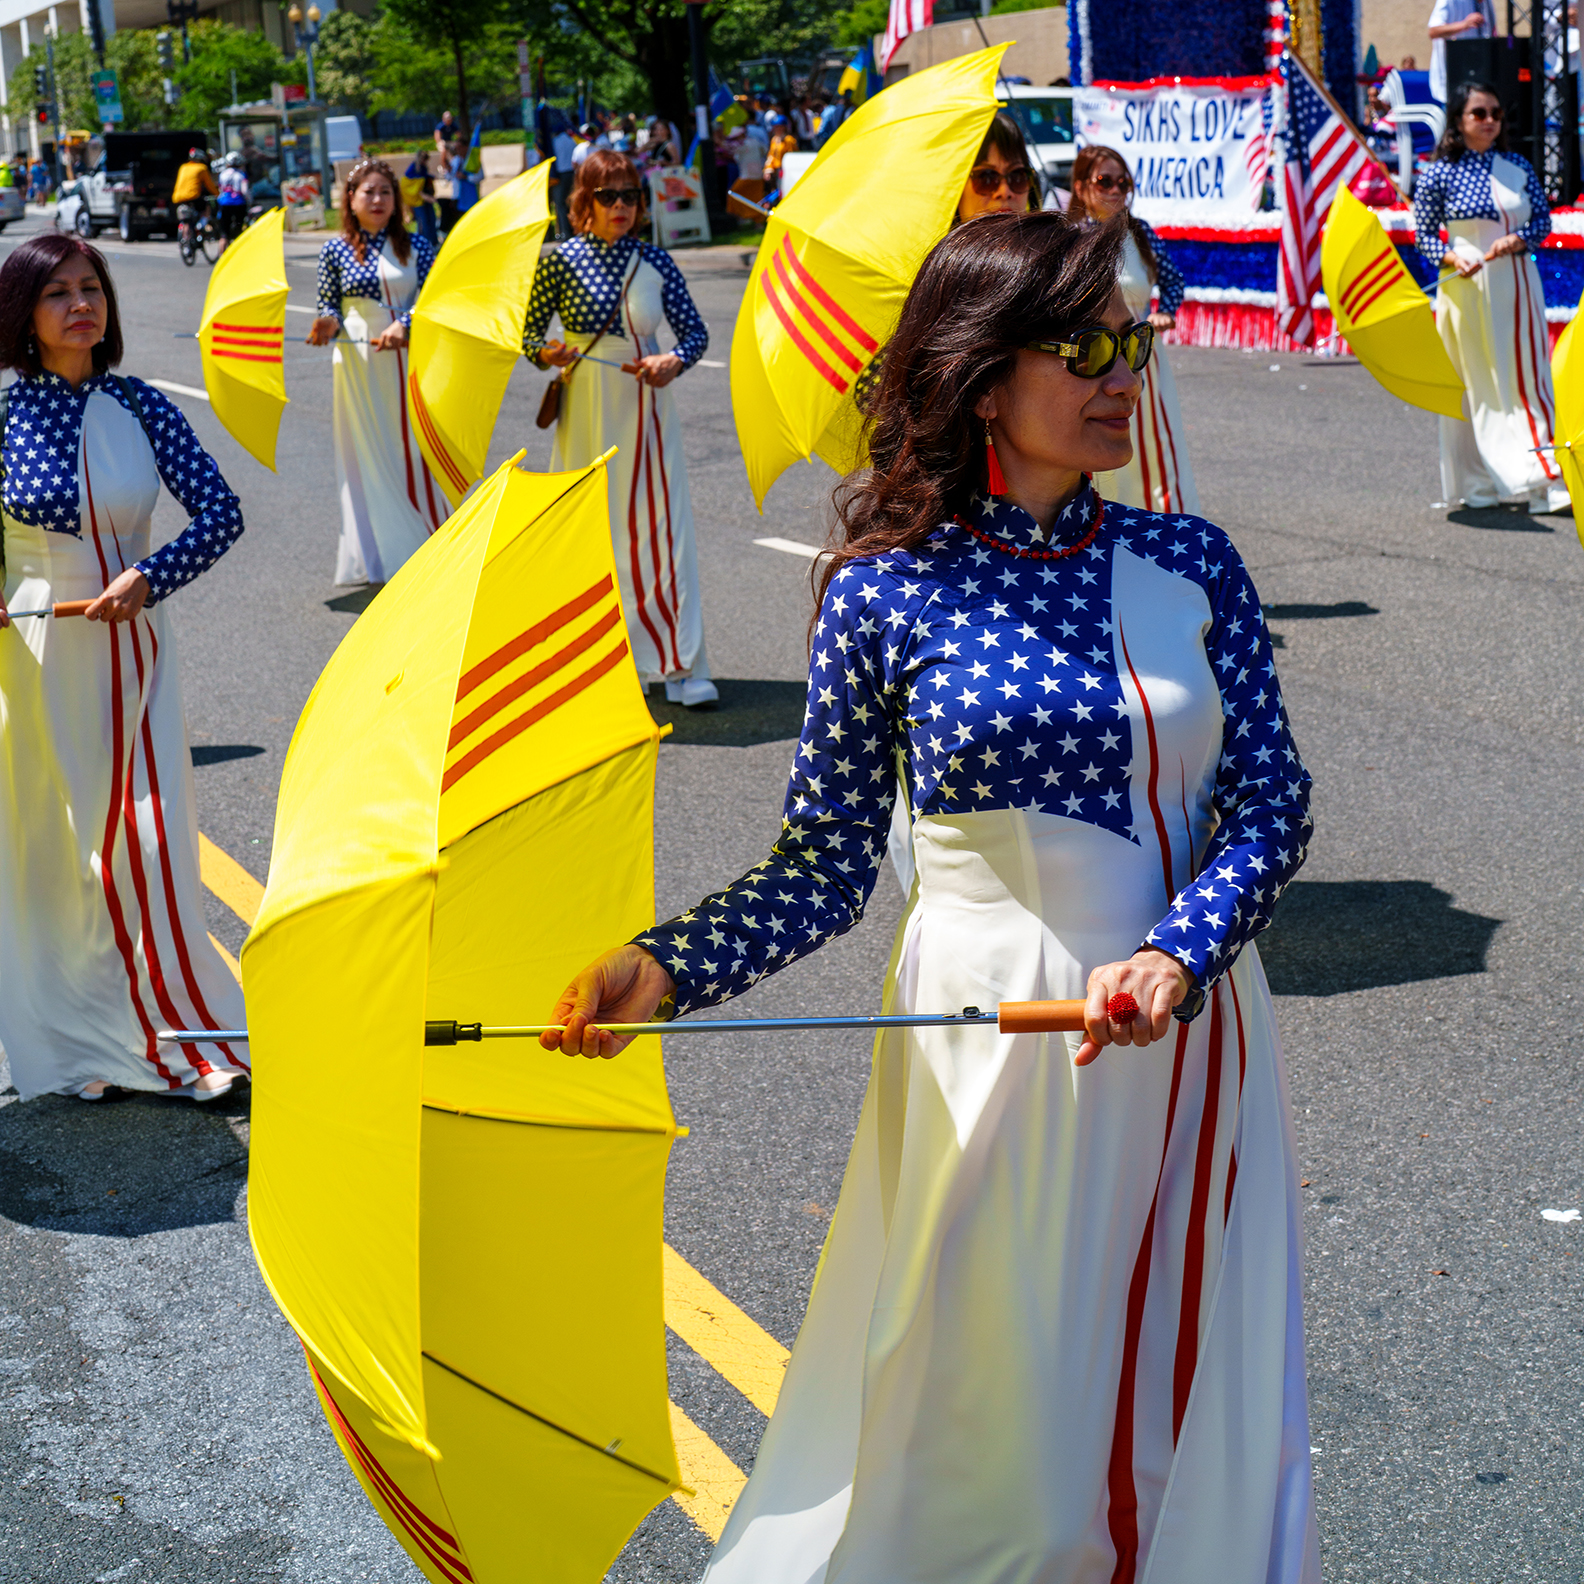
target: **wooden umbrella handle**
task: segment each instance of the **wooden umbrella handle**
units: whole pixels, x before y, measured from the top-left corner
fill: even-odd
[[[58,618],[84,615],[93,602],[92,600],[55,601],[52,608],[53,615]]]
[[[1001,1002],[998,1011],[998,1029],[1003,1033],[1083,1032],[1085,1026],[1084,1017],[1085,1002],[1081,1000],[1052,1000],[1046,1001]]]

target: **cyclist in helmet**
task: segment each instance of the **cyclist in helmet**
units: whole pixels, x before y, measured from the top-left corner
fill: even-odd
[[[218,209],[218,220],[223,246],[239,236],[245,221],[250,193],[243,156],[237,151],[226,156],[219,180]]]
[[[189,205],[192,213],[182,218],[198,219],[207,211],[207,198],[217,194],[219,190],[209,165],[207,151],[199,146],[189,149],[187,161],[179,168],[172,194],[172,201],[176,206]]]

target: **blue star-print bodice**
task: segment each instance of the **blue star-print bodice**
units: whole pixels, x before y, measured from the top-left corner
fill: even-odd
[[[363,231],[364,257],[360,263],[351,244],[342,236],[333,237],[324,244],[319,257],[317,288],[319,315],[341,320],[342,300],[347,297],[360,297],[384,302],[379,273],[379,259],[388,244],[387,230],[372,235]],[[420,293],[435,259],[435,250],[428,240],[411,233],[408,239],[416,265],[417,282]],[[396,317],[410,328],[412,310],[410,305]]]
[[[1158,312],[1174,315],[1181,306],[1185,295],[1185,282],[1181,271],[1172,258],[1167,247],[1147,223],[1136,217],[1130,215],[1130,224],[1145,236],[1153,252],[1156,263],[1156,283],[1159,294]]]
[[[1202,588],[1212,615],[1203,643],[1221,695],[1224,728],[1212,800],[1221,819],[1198,870],[1147,938],[1193,969],[1198,986],[1178,1014],[1191,1017],[1244,944],[1268,924],[1271,907],[1305,855],[1310,781],[1292,741],[1259,602],[1239,555],[1221,530],[1200,519],[1108,506],[1092,542],[1065,559],[1016,558],[986,541],[1043,549],[1077,545],[1093,530],[1100,502],[1087,482],[1047,534],[1009,500],[983,498],[919,547],[849,562],[833,578],[815,626],[805,724],[789,781],[782,834],[764,863],[687,913],[636,938],[676,979],[678,1013],[716,1004],[850,928],[860,919],[885,852],[900,761],[914,817],[1019,808],[1084,821],[1136,842],[1129,794],[1134,754],[1128,706],[1118,672],[1110,596],[1113,555],[1123,549]]]
[[[1466,151],[1458,160],[1436,159],[1419,175],[1413,202],[1416,247],[1429,262],[1439,266],[1447,249],[1440,237],[1441,226],[1453,220],[1482,219],[1500,222],[1503,218],[1493,196],[1491,174],[1496,152],[1488,151],[1482,155]],[[1530,220],[1516,231],[1531,248],[1538,247],[1553,229],[1547,198],[1530,163],[1518,154],[1501,155],[1521,171],[1530,208]]]
[[[629,234],[610,244],[584,232],[541,258],[525,318],[523,349],[530,356],[544,346],[551,317],[557,315],[568,334],[589,335],[599,332],[612,315],[635,251],[660,274],[662,282],[662,308],[677,342],[673,350],[686,368],[693,366],[708,347],[708,330],[692,300],[681,272],[667,252]],[[620,325],[612,325],[612,333],[621,333]]]
[[[83,415],[89,395],[102,390],[129,412],[135,410],[113,374],[94,375],[74,390],[62,376],[47,372],[39,376],[22,376],[10,387],[4,441],[3,509],[15,520],[46,531],[81,536],[78,472]],[[193,519],[183,533],[137,564],[151,586],[146,604],[153,605],[209,568],[244,531],[240,502],[180,411],[160,390],[133,379],[160,478]]]

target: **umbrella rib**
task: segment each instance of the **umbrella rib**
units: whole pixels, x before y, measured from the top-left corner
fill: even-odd
[[[424,1102],[421,1109],[465,1119],[564,1130],[641,1134],[670,1137],[675,1135],[675,1129],[656,1126],[650,1127],[626,1124],[583,1122],[520,1116],[506,1116],[475,1110]]]
[[[543,1425],[664,1485],[668,1490],[678,1488],[673,1480],[615,1452],[608,1446],[603,1447],[506,1397],[469,1376],[424,1349],[421,1357],[506,1406]]]

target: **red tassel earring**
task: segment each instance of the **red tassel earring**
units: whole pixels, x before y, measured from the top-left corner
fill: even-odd
[[[986,485],[987,494],[994,497],[1007,495],[1008,491],[1007,483],[998,459],[988,421],[985,426],[985,437],[987,472]]]

